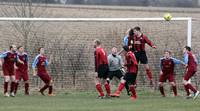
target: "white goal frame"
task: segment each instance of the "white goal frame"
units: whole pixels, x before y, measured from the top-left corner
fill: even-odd
[[[32,21],[41,22],[45,21],[60,22],[117,22],[122,21],[126,22],[135,21],[165,21],[165,19],[163,18],[28,18],[12,17],[0,17],[0,21]],[[192,18],[190,17],[174,17],[170,20],[175,21],[187,21],[187,45],[191,47],[192,43]]]

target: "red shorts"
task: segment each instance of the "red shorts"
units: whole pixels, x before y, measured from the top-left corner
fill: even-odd
[[[3,72],[4,76],[14,76],[15,75],[15,71],[13,67],[13,70],[12,68],[8,69],[10,68],[3,68]]]
[[[43,82],[47,84],[49,84],[51,80],[51,78],[49,74],[47,73],[42,73],[38,74],[38,75]]]
[[[28,71],[24,71],[16,70],[16,76],[15,74],[16,80],[21,81],[19,80],[23,79],[23,81],[28,81],[29,79]]]
[[[188,81],[197,71],[192,69],[188,69],[184,76],[184,80]]]
[[[160,74],[159,81],[160,82],[166,82],[168,80],[170,82],[175,82],[175,79],[174,74],[162,74],[161,76]]]

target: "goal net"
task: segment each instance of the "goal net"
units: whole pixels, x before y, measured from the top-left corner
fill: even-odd
[[[8,48],[11,44],[22,45],[25,47],[26,51],[29,55],[29,60],[30,68],[34,58],[38,52],[38,48],[42,46],[47,50],[45,52],[48,57],[51,55],[53,56],[52,64],[48,68],[49,74],[52,75],[54,81],[54,85],[56,89],[76,89],[83,90],[94,89],[94,56],[93,39],[99,39],[102,41],[103,45],[109,55],[111,52],[111,47],[116,46],[120,51],[123,44],[123,39],[128,29],[137,26],[141,27],[143,33],[147,35],[150,40],[158,47],[155,49],[146,46],[146,48],[150,66],[153,72],[153,78],[155,82],[155,86],[157,87],[160,68],[159,63],[160,58],[163,56],[163,52],[165,49],[169,49],[172,51],[172,55],[177,58],[182,60],[182,49],[186,44],[191,45],[191,18],[174,18],[170,21],[166,21],[162,18],[0,18],[0,48],[1,52],[8,50]],[[144,88],[149,87],[149,83],[147,79],[144,68],[140,66],[137,80],[138,82],[138,88]],[[181,83],[184,70],[183,66],[177,66],[175,71],[177,83],[179,86]],[[31,86],[37,88],[43,83],[37,78],[32,78],[32,70],[30,70]]]

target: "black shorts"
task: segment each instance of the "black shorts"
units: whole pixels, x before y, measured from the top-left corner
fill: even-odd
[[[124,80],[126,80],[126,83],[134,85],[136,80],[137,74],[135,73],[126,73],[124,76]]]
[[[134,52],[136,58],[138,63],[144,64],[148,64],[148,59],[145,51],[136,52],[138,51]]]
[[[122,72],[120,71],[122,70],[119,70],[115,71],[109,71],[109,73],[108,77],[111,81],[113,78],[114,77],[118,77],[116,78],[121,79],[123,76]]]
[[[109,68],[107,64],[102,64],[104,65],[99,65],[98,69],[98,73],[97,71],[98,74],[98,77],[101,78],[106,79],[108,76]]]

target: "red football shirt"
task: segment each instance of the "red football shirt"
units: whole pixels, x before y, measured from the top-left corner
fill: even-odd
[[[18,53],[18,59],[24,62],[24,64],[18,63],[17,61],[16,66],[19,68],[17,70],[24,72],[22,71],[28,71],[28,57],[27,53],[21,53],[23,54]]]
[[[128,37],[128,46],[130,46],[134,45],[134,49],[137,51],[145,51],[145,45],[146,43],[152,47],[153,45],[153,43],[148,39],[146,35],[143,34],[139,37],[136,36],[138,35],[134,35],[134,40],[133,37]]]
[[[94,57],[95,55],[95,71],[97,72],[98,71],[98,67],[101,65],[105,64],[109,64],[108,63],[107,55],[103,48],[99,47],[98,46],[95,50]]]
[[[166,74],[166,73],[169,74],[173,74],[174,73],[174,69],[175,65],[173,59],[169,58],[169,59],[164,58],[162,59],[161,60],[161,68],[163,73]]]
[[[195,55],[191,52],[188,52],[188,69],[192,69],[196,71],[197,71],[197,64],[195,60],[196,60],[196,59]]]
[[[127,67],[127,72],[130,73],[137,73],[138,69],[138,64],[135,56],[133,52],[129,51],[126,55],[125,57],[126,61],[125,67],[126,65]]]
[[[48,65],[48,61],[46,57],[46,56],[40,54],[37,56],[36,57],[32,65],[33,68],[36,68],[37,66],[37,73],[40,74],[46,74],[47,73],[46,66]]]
[[[17,53],[13,53],[13,52],[8,51],[4,53],[1,55],[1,59],[2,57],[4,60],[3,65],[3,69],[7,69],[14,70],[14,64],[17,60]]]

